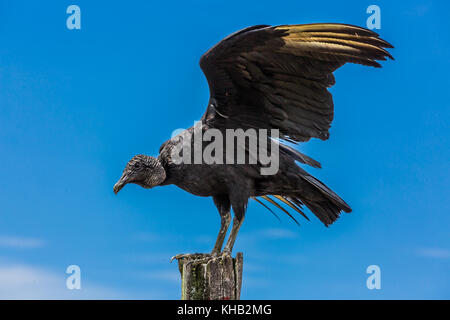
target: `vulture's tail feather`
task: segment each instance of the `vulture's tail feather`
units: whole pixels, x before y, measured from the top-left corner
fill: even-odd
[[[275,199],[280,201],[299,213],[308,220],[308,218],[301,209],[303,205],[306,207],[319,218],[319,220],[327,226],[337,220],[342,211],[349,213],[351,210],[350,206],[335,193],[319,180],[310,175],[300,176],[304,181],[303,187],[301,192],[288,192],[284,195],[273,195],[274,199],[268,196],[262,196],[261,198],[267,201],[283,211],[285,213],[298,224],[297,220],[284,208],[280,204],[275,201]],[[262,204],[259,200],[258,202]]]

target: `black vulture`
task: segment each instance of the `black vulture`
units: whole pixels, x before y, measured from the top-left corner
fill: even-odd
[[[164,143],[157,158],[138,154],[128,162],[119,181],[113,186],[116,194],[128,183],[134,183],[146,188],[173,184],[197,196],[212,197],[221,217],[221,226],[212,254],[230,254],[247,208],[248,200],[253,199],[273,212],[267,205],[271,204],[284,212],[297,222],[290,212],[290,208],[307,218],[303,210],[304,205],[327,227],[339,217],[341,211],[351,212],[350,206],[323,183],[306,172],[296,162],[320,168],[318,162],[282,142],[300,143],[313,138],[328,139],[330,126],[334,114],[332,97],[328,90],[335,82],[333,71],[348,62],[377,67],[381,67],[377,61],[393,57],[383,48],[394,48],[389,43],[381,39],[375,32],[352,25],[327,23],[282,26],[259,25],[246,28],[230,35],[209,50],[201,57],[200,64],[209,84],[210,97],[206,112],[197,124]],[[271,130],[265,138],[270,146],[266,151],[278,148],[277,171],[272,174],[262,174],[261,169],[268,166],[257,157],[256,161],[240,163],[231,161],[195,162],[174,160],[174,155],[186,152],[185,146],[193,147],[196,129],[203,134],[210,130],[215,130],[225,135],[229,129],[257,132]],[[216,149],[235,160],[234,150],[244,150],[248,159],[254,156],[250,150],[250,135],[246,140],[238,142],[232,149]],[[222,247],[231,219],[230,208],[234,211],[232,231],[222,252]],[[200,153],[204,151],[208,144],[202,141]]]

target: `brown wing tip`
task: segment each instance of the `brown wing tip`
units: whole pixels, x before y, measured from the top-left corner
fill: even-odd
[[[315,24],[293,25],[283,25],[275,27],[275,30],[282,30],[287,33],[282,37],[290,49],[287,50],[297,51],[303,54],[307,53],[314,48],[318,54],[328,54],[330,47],[336,55],[349,58],[348,62],[365,64],[378,68],[382,66],[374,60],[384,60],[388,59],[395,60],[391,54],[383,48],[395,48],[392,44],[380,38],[378,34],[374,31],[353,25],[334,23],[313,23]],[[313,48],[309,43],[314,43]]]

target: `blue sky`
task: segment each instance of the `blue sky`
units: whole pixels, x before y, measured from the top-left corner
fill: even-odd
[[[197,62],[201,54],[225,36],[241,28],[256,24],[289,24],[319,22],[339,22],[365,26],[368,6],[376,3],[381,9],[381,36],[396,46],[392,52],[397,60],[384,63],[382,69],[348,65],[336,72],[337,85],[332,89],[335,105],[335,116],[329,141],[311,141],[298,148],[322,163],[323,169],[306,169],[325,182],[352,206],[353,213],[344,215],[328,229],[315,218],[310,222],[303,220],[300,228],[283,216],[281,224],[256,203],[251,202],[234,251],[243,251],[245,260],[242,299],[450,299],[450,183],[449,80],[448,2],[442,1],[237,1],[227,0],[170,2],[124,1],[16,1],[0,2],[0,202],[0,298],[87,298],[179,299],[180,293],[177,265],[167,263],[172,255],[187,252],[210,252],[219,226],[219,217],[211,199],[195,197],[173,186],[145,190],[135,185],[127,186],[115,197],[112,188],[127,161],[136,154],[156,155],[161,144],[178,128],[187,128],[203,114],[209,95],[207,84]],[[66,267],[73,264],[79,265],[82,273],[82,290],[65,289]],[[81,7],[81,30],[67,30],[66,9],[72,3]],[[368,290],[366,267],[377,264],[381,269],[381,290]]]

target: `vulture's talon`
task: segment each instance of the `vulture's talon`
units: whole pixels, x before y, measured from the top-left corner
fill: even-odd
[[[190,254],[179,254],[174,256],[170,259],[170,263],[171,262],[176,259],[177,260],[184,259],[188,259],[192,261],[202,260],[203,259],[207,258],[212,257],[212,254],[206,253],[192,253]]]
[[[221,255],[221,258],[225,257],[223,256],[227,256],[231,257],[231,251],[229,250],[224,249]]]
[[[210,255],[215,258],[219,257],[221,253],[220,251],[215,251],[213,250]]]

